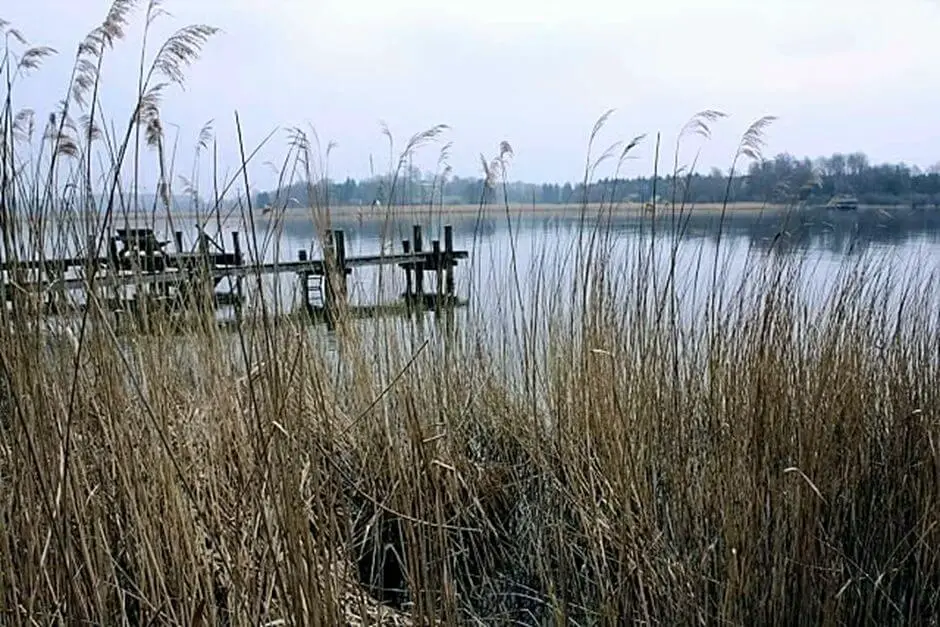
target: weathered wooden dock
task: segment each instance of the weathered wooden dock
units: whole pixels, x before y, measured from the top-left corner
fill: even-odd
[[[89,241],[84,255],[69,258],[10,260],[0,263],[0,289],[4,293],[1,300],[14,308],[21,299],[39,297],[46,312],[52,314],[75,309],[67,304],[68,292],[85,292],[93,288],[108,291],[110,295],[105,298],[111,309],[138,310],[145,300],[148,307],[161,306],[172,310],[193,307],[208,293],[216,306],[243,304],[243,279],[267,274],[293,274],[299,279],[304,308],[309,312],[331,315],[346,302],[348,277],[356,268],[397,265],[405,274],[406,289],[402,297],[408,306],[436,307],[452,305],[456,302],[453,273],[459,261],[469,257],[468,251],[454,250],[452,226],[444,226],[443,241],[434,239],[429,250],[424,248],[422,227],[414,225],[411,240],[402,241],[402,253],[347,256],[343,230],[328,230],[323,236],[323,258],[311,258],[306,250],[300,250],[295,261],[249,262],[242,251],[240,234],[233,231],[231,253],[199,228],[195,250],[184,250],[182,232],[174,233],[175,251],[167,250],[168,241],[158,240],[151,228],[119,229],[108,240],[106,254],[96,256],[97,242]],[[435,293],[424,293],[424,280],[428,272],[437,277]],[[227,278],[230,286],[228,294],[214,291]],[[122,288],[133,288],[133,297],[123,297],[119,295]]]

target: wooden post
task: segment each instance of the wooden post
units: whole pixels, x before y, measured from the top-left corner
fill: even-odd
[[[242,253],[240,243],[240,235],[238,231],[233,231],[232,236],[233,250],[235,258],[235,265],[239,266],[243,265]]]
[[[199,234],[196,247],[199,251],[199,279],[193,287],[194,290],[198,290],[196,297],[201,312],[204,301],[209,296],[207,288],[209,283],[209,237],[206,233],[204,228],[196,226],[199,230]]]
[[[240,236],[237,231],[233,231],[232,236],[233,250],[235,258],[235,265],[240,266],[244,265],[244,260],[242,254],[240,242]],[[238,274],[236,278],[236,285],[235,287],[239,307],[241,305],[243,297],[243,274]]]
[[[345,246],[345,235],[343,230],[334,230],[334,240],[336,260],[336,266],[339,277],[338,292],[341,298],[345,299],[347,295],[346,249]]]
[[[415,263],[415,291],[418,298],[423,299],[424,295],[423,281],[424,267],[422,262],[419,261]],[[413,226],[413,241],[414,253],[419,256],[422,252],[423,247],[422,236],[422,227],[417,224]]]
[[[121,309],[124,305],[122,298],[122,293],[118,285],[116,273],[121,267],[121,262],[117,245],[117,236],[109,236],[107,259],[108,257],[109,276],[102,287],[100,292],[107,306],[113,307],[115,328],[119,328],[121,317]],[[110,287],[106,284],[110,282]]]
[[[439,306],[443,292],[443,284],[442,265],[440,241],[435,239],[436,240],[432,240],[432,251],[434,260],[435,274],[435,295],[436,293],[435,307]]]
[[[455,290],[453,264],[454,266],[453,255],[453,230],[451,225],[444,226],[444,239],[445,261],[446,265],[445,274],[445,291],[448,297],[452,297]]]
[[[310,302],[309,281],[309,273],[306,268],[302,268],[298,274],[302,299],[306,310],[309,314],[312,308],[312,303]],[[306,262],[308,259],[306,250],[300,249],[298,252],[298,262]]]
[[[174,234],[175,246],[178,253],[184,253],[183,246],[183,238],[182,240],[183,235],[182,231],[175,231]]]
[[[208,236],[201,227],[199,230],[197,244],[198,251],[204,258],[207,256],[209,247],[208,244]]]
[[[334,283],[335,279],[334,267],[336,258],[334,231],[328,230],[324,233],[322,250],[323,254],[320,265],[321,277],[321,298],[324,312],[328,315],[336,288]]]
[[[118,301],[121,297],[121,292],[116,278],[116,274],[121,268],[121,263],[117,243],[117,237],[113,236],[109,236],[108,243],[107,259],[108,273],[109,275],[100,289],[99,293],[106,304],[105,307],[109,306],[113,307],[115,319],[115,325],[118,327],[120,315]]]
[[[413,296],[412,289],[412,273],[411,268],[406,262],[405,267],[406,288],[405,295],[406,303],[410,305]],[[408,255],[411,251],[411,242],[408,240],[402,240],[402,244],[403,254]]]

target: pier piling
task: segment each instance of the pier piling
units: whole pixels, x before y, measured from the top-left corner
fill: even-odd
[[[416,296],[420,299],[424,299],[424,288],[423,284],[424,274],[424,264],[419,261],[415,263],[415,288]],[[419,254],[423,251],[422,232],[422,227],[417,224],[413,226],[413,249],[415,254]]]
[[[435,307],[438,307],[442,298],[443,292],[443,270],[441,260],[441,252],[440,241],[436,239],[432,241],[432,253],[434,261],[435,279]]]
[[[413,291],[412,276],[412,270],[410,266],[406,264],[404,269],[406,282],[405,301],[410,306],[414,295]],[[411,242],[407,239],[402,241],[402,248],[404,255],[409,255],[411,252]]]
[[[233,231],[231,235],[232,239],[234,258],[235,265],[240,266],[244,265],[244,261],[241,248],[240,235],[238,231]],[[235,288],[238,306],[240,307],[243,299],[243,277],[240,273],[236,278]]]
[[[308,271],[302,267],[298,274],[301,295],[305,308],[308,313],[312,311],[312,303],[310,297],[309,281],[310,275]],[[298,262],[304,263],[308,261],[307,251],[303,249],[299,249],[297,254]]]
[[[445,260],[446,267],[445,272],[445,291],[448,297],[452,297],[455,291],[454,278],[454,273],[453,269],[455,265],[453,243],[453,229],[451,225],[444,226],[444,238]]]

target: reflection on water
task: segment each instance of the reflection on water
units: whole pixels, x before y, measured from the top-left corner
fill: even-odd
[[[589,231],[598,226],[622,235],[644,238],[654,235],[668,242],[680,234],[687,244],[702,240],[715,245],[720,241],[746,244],[745,248],[784,253],[816,252],[843,255],[857,254],[872,248],[896,247],[903,249],[913,242],[928,244],[935,253],[940,243],[940,210],[866,209],[855,212],[841,212],[822,209],[764,212],[751,211],[687,213],[683,215],[663,214],[654,221],[647,217],[592,214],[582,218],[573,210],[564,215],[526,215],[524,211],[512,213],[511,217],[489,214],[483,216],[465,215],[425,217],[419,221],[429,234],[425,238],[428,242],[439,233],[445,222],[454,226],[456,244],[467,248],[507,237],[511,227],[518,245],[524,247],[527,239],[566,244],[584,229]],[[350,254],[370,253],[379,249],[381,241],[387,248],[400,246],[401,239],[409,239],[413,220],[344,218],[333,217],[333,227],[345,230],[351,246]],[[290,219],[283,221],[280,230],[288,245],[281,250],[289,254],[299,248],[309,248],[316,235],[316,230],[311,220]],[[269,221],[258,221],[259,227],[270,232],[274,230]]]
[[[795,257],[808,266],[832,268],[868,252],[901,268],[940,261],[940,211],[866,209],[856,212],[840,212],[817,209],[800,212],[714,212],[659,216],[656,220],[635,216],[587,216],[583,221],[574,211],[566,215],[499,215],[445,217],[447,223],[454,225],[455,247],[471,250],[474,278],[491,283],[505,282],[518,276],[524,281],[538,275],[541,266],[572,262],[580,244],[585,244],[595,229],[599,232],[597,240],[610,247],[623,268],[629,266],[637,250],[652,251],[668,267],[675,255],[677,273],[684,275],[697,266],[700,275],[712,271],[716,257],[730,282],[753,260],[770,255]],[[382,248],[400,250],[400,241],[409,237],[412,220],[379,220],[333,219],[334,227],[346,230],[351,255],[370,253]],[[283,223],[284,252],[309,247],[316,234],[311,221],[289,220]],[[426,243],[440,234],[441,217],[423,220]],[[457,274],[467,281],[469,270],[466,266]]]

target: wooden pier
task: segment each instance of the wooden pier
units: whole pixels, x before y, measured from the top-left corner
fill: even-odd
[[[332,319],[338,308],[346,306],[348,277],[356,268],[396,266],[405,272],[406,291],[401,297],[406,305],[433,308],[456,304],[453,274],[458,261],[469,257],[468,251],[454,250],[452,226],[445,226],[443,248],[439,240],[432,241],[430,250],[424,250],[422,228],[416,224],[412,230],[412,240],[402,241],[402,253],[348,256],[343,230],[328,231],[323,238],[323,258],[310,258],[306,250],[300,250],[295,261],[249,263],[242,251],[240,234],[233,231],[231,252],[199,229],[195,251],[184,250],[181,231],[174,234],[175,251],[167,250],[168,241],[157,240],[152,229],[118,229],[108,240],[105,255],[97,255],[97,242],[89,240],[84,255],[70,258],[16,260],[0,263],[0,300],[15,308],[20,299],[39,296],[46,312],[53,314],[72,309],[66,302],[69,291],[87,292],[92,286],[109,294],[105,299],[112,310],[139,310],[145,300],[148,307],[160,306],[173,310],[186,309],[200,302],[200,296],[210,295],[215,306],[243,304],[243,279],[268,274],[293,274],[299,279],[303,305],[309,313],[321,313]],[[424,293],[424,278],[429,272],[437,278],[435,293]],[[214,291],[226,278],[231,286],[228,294]],[[121,297],[120,293],[128,288],[133,288],[133,297]]]

